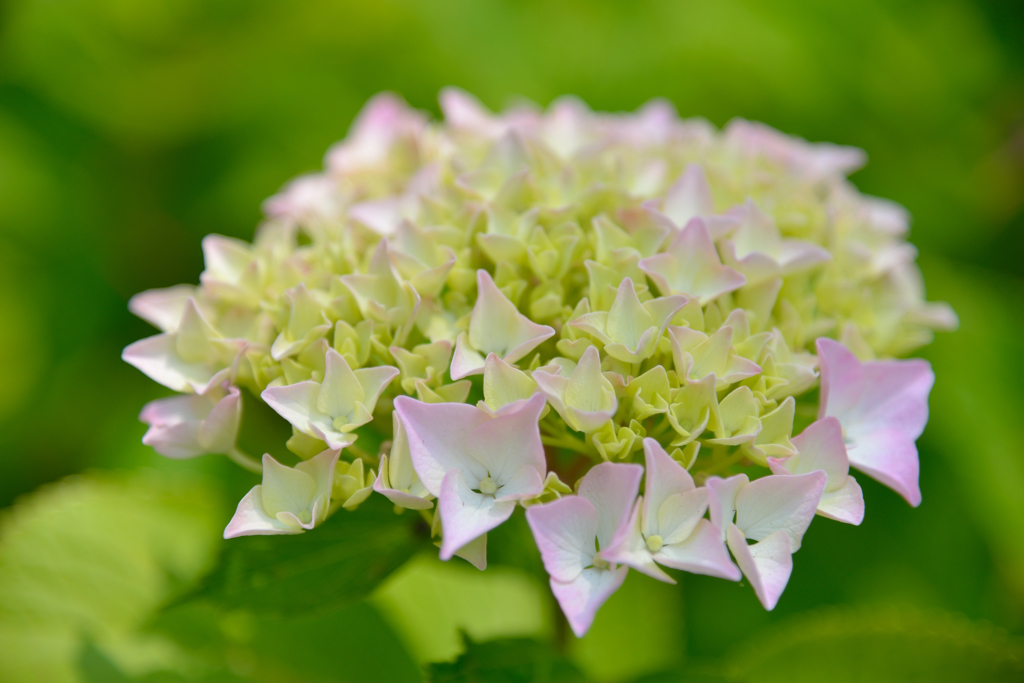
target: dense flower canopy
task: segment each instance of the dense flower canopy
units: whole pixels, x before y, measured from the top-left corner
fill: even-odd
[[[125,348],[124,359],[181,396],[157,400],[143,409],[147,443],[170,458],[222,452],[264,478],[241,502],[224,535],[310,533],[331,514],[348,514],[374,492],[424,516],[439,539],[442,560],[457,555],[484,569],[487,533],[524,506],[557,599],[578,636],[632,568],[663,581],[675,581],[663,568],[748,580],[765,608],[773,609],[789,579],[793,557],[814,515],[859,525],[865,502],[850,467],[885,484],[915,506],[921,502],[916,441],[924,427],[933,375],[926,361],[897,360],[930,341],[933,332],[957,325],[949,307],[926,302],[903,207],[859,193],[845,177],[866,162],[861,150],[794,139],[760,124],[735,119],[721,132],[703,120],[681,120],[666,102],[655,101],[630,114],[596,114],[575,98],[558,99],[545,112],[525,105],[494,116],[464,92],[445,90],[440,124],[388,93],[371,100],[345,139],[327,153],[324,172],[298,178],[264,204],[266,218],[252,244],[212,234],[202,242],[206,265],[199,284],[142,292],[130,309],[162,331]],[[292,425],[293,464],[249,457],[237,448],[242,389],[260,398]]]

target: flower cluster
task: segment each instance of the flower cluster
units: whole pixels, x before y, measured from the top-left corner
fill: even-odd
[[[933,373],[924,360],[897,360],[957,323],[949,307],[925,302],[902,207],[860,194],[845,177],[866,160],[858,149],[806,142],[740,119],[719,132],[702,120],[680,120],[668,104],[654,101],[633,114],[601,115],[568,97],[541,111],[525,106],[494,116],[465,93],[449,89],[440,96],[444,122],[435,124],[391,94],[373,98],[345,139],[327,153],[325,171],[296,179],[264,204],[267,219],[251,243],[212,234],[202,242],[206,266],[198,285],[143,292],[132,299],[130,309],[162,331],[125,348],[123,359],[182,396],[154,401],[142,411],[147,443],[170,458],[223,453],[264,477],[241,502],[224,535],[305,533],[342,508],[352,510],[375,492],[425,517],[440,540],[441,559],[459,556],[484,569],[487,533],[524,507],[554,593],[578,636],[631,569],[673,583],[667,568],[749,582],[766,609],[773,609],[789,579],[793,555],[814,515],[859,525],[865,505],[851,466],[919,505],[917,440],[924,428]],[[237,448],[242,389],[259,397],[291,425],[294,466],[247,456]]]

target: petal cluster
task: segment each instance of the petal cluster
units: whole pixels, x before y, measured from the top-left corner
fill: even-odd
[[[598,114],[573,98],[493,114],[468,94],[448,88],[440,96],[443,121],[434,121],[389,93],[371,99],[345,139],[327,151],[324,170],[295,179],[263,204],[266,218],[251,242],[211,234],[202,243],[205,267],[196,284],[142,292],[128,306],[159,332],[126,347],[122,358],[177,395],[157,399],[143,408],[144,442],[171,459],[221,453],[263,476],[240,504],[224,535],[303,533],[335,514],[353,514],[374,492],[428,525],[445,561],[455,556],[485,568],[488,532],[524,508],[555,594],[575,634],[582,635],[630,569],[671,583],[684,571],[748,582],[765,608],[774,608],[790,578],[793,559],[814,516],[857,526],[865,516],[865,494],[854,475],[872,477],[916,506],[921,503],[917,441],[925,427],[934,375],[926,361],[903,358],[958,322],[947,305],[928,302],[907,234],[909,215],[896,204],[861,194],[846,177],[866,161],[862,151],[790,137],[760,124],[736,119],[719,132],[702,120],[681,120],[666,102],[652,102],[634,113]],[[284,460],[248,457],[239,447],[250,436],[241,411],[245,401],[262,401],[270,410],[246,410],[247,419],[276,419],[291,432]]]

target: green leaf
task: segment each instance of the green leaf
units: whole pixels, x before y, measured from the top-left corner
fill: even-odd
[[[396,515],[391,504],[382,496],[373,496],[355,511],[338,511],[325,523],[308,532],[292,536],[249,536],[226,541],[219,564],[198,589],[184,599],[207,599],[224,606],[243,607],[252,611],[291,615],[323,614],[362,599],[395,570],[421,549],[429,546],[429,537],[420,518],[411,514]]]
[[[372,600],[403,637],[410,650],[421,663],[452,660],[464,651],[463,633],[476,642],[515,637],[548,637],[553,631],[551,598],[548,584],[516,568],[491,565],[483,573],[460,559],[442,563],[432,548],[404,566],[377,590]]]
[[[358,683],[378,680],[390,683],[417,683],[422,680],[422,673],[384,618],[370,605],[362,601],[321,616],[290,618],[223,608],[208,602],[193,601],[164,611],[151,626],[151,630],[171,639],[187,651],[195,660],[191,673],[203,681],[222,681],[222,677],[254,683]]]
[[[582,639],[576,640],[570,635],[569,651],[571,659],[593,680],[614,682],[628,680],[640,675],[670,667],[682,661],[685,648],[681,591],[678,587],[656,581],[636,572],[631,572],[620,590],[615,593],[599,611],[591,628]]]
[[[117,669],[141,672],[173,667],[179,658],[177,649],[164,639],[139,634],[138,629],[161,604],[199,576],[211,562],[219,525],[215,493],[190,478],[139,473],[130,475],[106,473],[81,476],[45,488],[20,502],[0,520],[0,680],[6,683],[62,683],[80,680],[76,671],[84,641],[91,641]]]
[[[870,608],[830,608],[793,617],[761,631],[737,646],[718,664],[689,664],[676,670],[641,679],[641,683],[846,683],[964,682],[1009,683],[1024,680],[1024,642],[984,623],[973,622],[964,617],[938,611],[922,611],[908,607],[874,607]]]
[[[586,680],[581,672],[544,643],[527,639],[510,639],[481,644],[468,642],[465,654],[454,663],[433,665],[428,668],[428,680],[432,683],[584,683]]]
[[[128,677],[115,665],[111,662],[109,658],[90,641],[86,641],[77,667],[83,683],[132,683],[132,679]]]
[[[975,623],[964,618],[941,612],[926,612],[908,608],[889,607],[869,609],[833,609],[797,617],[758,636],[735,650],[726,668],[731,680],[763,683],[844,682],[901,683],[907,681],[984,681],[993,683],[1024,680],[1024,645],[989,626]]]

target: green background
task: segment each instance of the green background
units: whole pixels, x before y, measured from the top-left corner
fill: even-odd
[[[819,519],[810,529],[787,591],[775,612],[764,613],[749,588],[689,575],[673,590],[632,581],[606,608],[587,641],[567,647],[568,658],[594,678],[623,681],[666,668],[670,680],[747,680],[752,671],[783,673],[791,680],[836,680],[861,680],[985,680],[976,664],[1021,656],[1024,627],[1024,426],[1017,391],[1024,383],[1024,269],[1024,11],[1013,1],[850,0],[846,2],[512,1],[453,0],[397,1],[12,0],[0,8],[0,504],[0,579],[18,580],[0,591],[0,650],[30,623],[45,633],[60,621],[63,651],[44,638],[37,647],[98,682],[157,669],[178,656],[124,635],[146,623],[159,604],[201,574],[221,546],[216,536],[241,493],[255,482],[217,458],[170,464],[142,445],[138,409],[164,391],[118,358],[123,346],[153,331],[127,313],[126,300],[140,290],[198,280],[201,237],[210,232],[249,239],[260,218],[260,202],[298,173],[316,170],[328,145],[342,137],[362,104],[377,91],[391,90],[436,115],[439,88],[457,84],[497,109],[523,96],[544,105],[567,92],[602,110],[631,110],[653,97],[667,97],[684,116],[703,116],[719,126],[738,115],[803,137],[863,147],[871,162],[852,178],[862,191],[906,204],[931,298],[952,303],[962,326],[923,351],[938,375],[929,427],[920,441],[924,503],[917,511],[863,476],[868,517],[859,529]],[[416,678],[416,660],[458,649],[457,626],[476,638],[551,635],[551,615],[519,594],[544,597],[534,563],[514,528],[507,533],[506,600],[483,584],[468,605],[452,607],[445,591],[458,592],[460,580],[426,561],[407,593],[428,592],[449,612],[440,627],[430,608],[408,606],[399,585],[304,629],[335,635],[298,648],[322,668],[293,680],[352,680]],[[434,672],[438,680],[504,680],[471,662],[540,662],[516,680],[571,680],[571,666],[523,641],[472,649],[463,664]],[[128,555],[159,577],[130,618],[110,617],[98,583],[68,584],[91,567],[120,567],[127,583],[140,582]],[[107,510],[81,529],[82,546],[58,540],[59,510],[76,519],[77,505]],[[173,532],[160,539],[132,513],[135,487]],[[212,680],[248,680],[253,671],[230,663],[201,672]],[[24,498],[43,485],[84,470],[88,477]],[[180,554],[175,533],[196,560],[171,567],[165,557]],[[505,612],[511,626],[480,617],[488,611]]]

